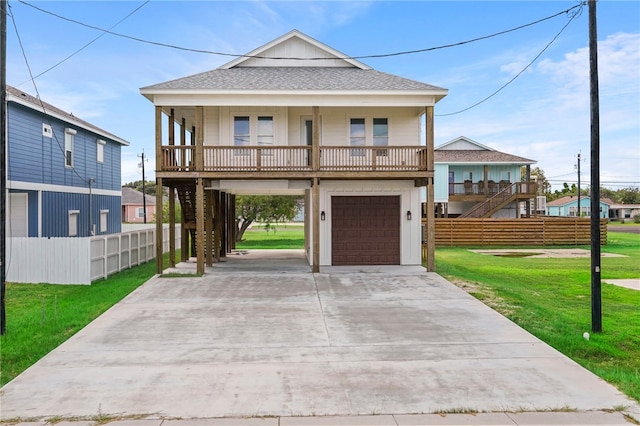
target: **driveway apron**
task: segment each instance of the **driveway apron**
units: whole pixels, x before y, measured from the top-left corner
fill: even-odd
[[[477,411],[601,410],[634,404],[623,394],[438,275],[408,268],[391,271],[326,269],[320,274],[310,274],[299,260],[287,260],[279,269],[273,259],[264,270],[226,265],[209,269],[203,277],[153,278],[2,389],[1,418],[40,418],[49,416],[156,415],[178,418],[395,414]]]

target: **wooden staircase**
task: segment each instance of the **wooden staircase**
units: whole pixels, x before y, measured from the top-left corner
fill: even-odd
[[[495,213],[509,204],[517,200],[532,198],[534,195],[531,194],[522,190],[522,182],[516,182],[505,188],[493,196],[482,202],[476,204],[471,209],[459,216],[461,218],[486,218],[490,217]]]

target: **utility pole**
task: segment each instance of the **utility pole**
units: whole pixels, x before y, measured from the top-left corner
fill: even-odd
[[[590,74],[590,111],[591,131],[590,135],[591,143],[591,268],[591,296],[592,318],[592,332],[602,332],[601,289],[601,275],[600,262],[601,258],[600,219],[600,184],[599,163],[600,143],[599,120],[599,102],[597,44],[596,0],[589,0],[589,52]]]
[[[581,198],[581,164],[580,166],[581,160],[581,154],[580,152],[577,156],[577,173],[578,177],[577,184],[577,217],[582,217],[581,212],[581,202],[580,204]]]
[[[144,150],[141,155],[137,156],[142,159],[141,160],[142,176],[142,181],[143,203],[143,219],[145,224],[147,223],[147,219],[146,198],[146,193],[145,188],[146,190],[145,184],[146,186],[145,173],[145,157]]]
[[[0,0],[0,124],[0,163],[2,176],[0,178],[0,335],[6,334],[6,315],[5,302],[6,280],[6,207],[7,195],[6,190],[7,168],[7,157],[6,153],[7,147],[7,131],[6,126],[7,122],[6,85],[6,24],[7,0]]]

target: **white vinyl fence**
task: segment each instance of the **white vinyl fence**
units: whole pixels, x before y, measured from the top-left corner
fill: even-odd
[[[7,238],[7,281],[17,283],[83,284],[89,284],[93,281],[139,264],[145,263],[155,258],[156,250],[155,225],[148,225],[122,233],[82,238]],[[169,230],[167,224],[163,228],[163,252],[169,251]],[[176,247],[180,247],[180,229],[176,226]]]

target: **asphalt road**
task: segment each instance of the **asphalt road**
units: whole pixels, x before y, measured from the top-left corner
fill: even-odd
[[[640,234],[640,226],[635,226],[613,225],[608,225],[607,227],[608,231],[615,232],[620,232],[629,233]]]

